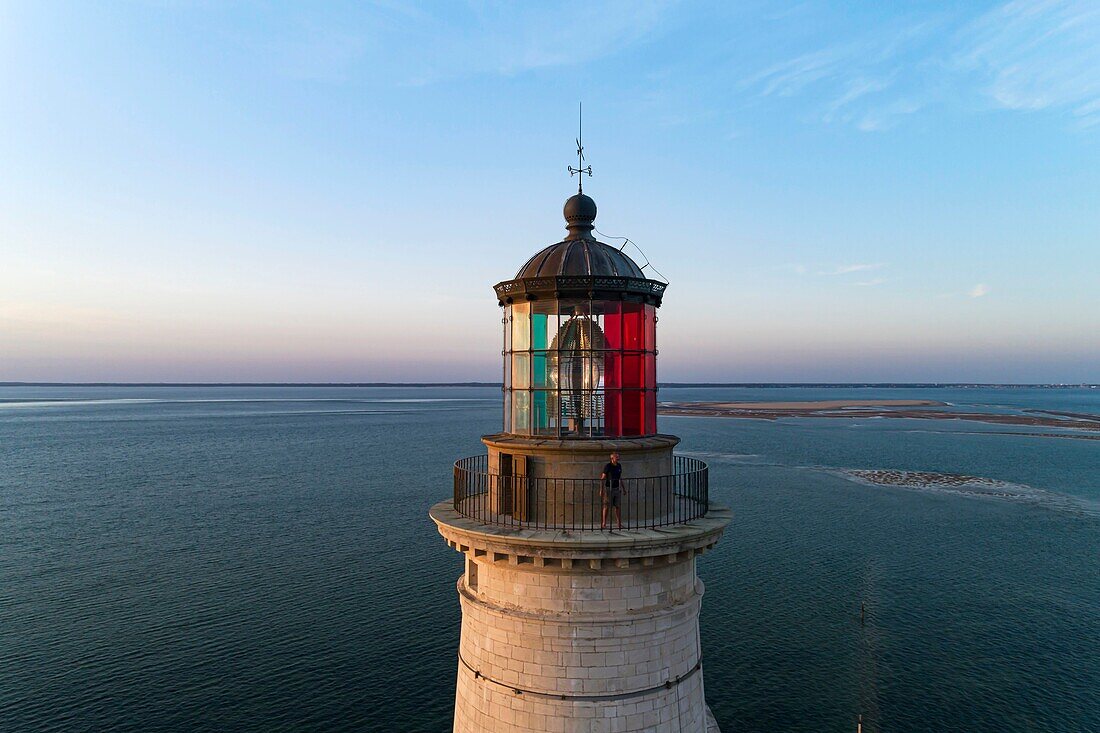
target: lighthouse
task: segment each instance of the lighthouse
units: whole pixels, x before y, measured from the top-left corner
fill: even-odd
[[[705,586],[697,576],[695,558],[715,546],[731,517],[729,510],[710,502],[707,464],[675,453],[679,438],[657,431],[657,314],[668,284],[648,277],[627,254],[593,237],[596,202],[579,190],[564,205],[567,237],[528,258],[514,277],[493,287],[503,314],[502,431],[482,437],[486,452],[455,462],[453,497],[434,505],[429,514],[448,545],[464,555],[465,567],[456,584],[462,615],[453,730],[457,733],[633,732],[704,733],[718,730],[706,706],[698,619]],[[614,452],[622,474],[608,465]]]

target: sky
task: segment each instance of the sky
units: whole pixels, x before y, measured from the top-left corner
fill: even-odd
[[[658,330],[661,381],[786,382],[1100,382],[1100,6],[1095,2],[629,2],[505,3],[57,2],[0,0],[0,381],[489,381],[500,379],[500,313],[491,285],[510,278],[530,255],[564,236],[561,205],[575,190],[577,106],[584,102],[584,148],[595,173],[584,188],[599,204],[598,230],[636,242],[625,250],[669,280]]]

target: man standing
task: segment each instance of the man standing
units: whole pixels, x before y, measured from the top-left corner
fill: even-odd
[[[600,477],[603,483],[600,492],[602,503],[601,529],[605,529],[608,524],[608,517],[609,507],[613,507],[619,530],[623,528],[620,507],[622,490],[621,486],[622,466],[619,462],[619,456],[617,452],[610,455],[610,462],[605,465]]]

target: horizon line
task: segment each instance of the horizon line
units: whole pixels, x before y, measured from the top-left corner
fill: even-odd
[[[78,382],[0,381],[0,387],[414,387],[501,387],[503,383],[474,381],[460,382],[114,382],[98,381]],[[1018,382],[659,382],[657,387],[678,388],[705,387],[738,387],[761,388],[810,387],[819,388],[852,387],[876,388],[1021,387],[1071,388],[1075,387],[1098,388],[1100,383]]]

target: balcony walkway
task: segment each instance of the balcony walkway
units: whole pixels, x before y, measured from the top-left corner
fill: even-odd
[[[609,500],[617,493],[623,529],[652,529],[688,523],[707,515],[709,507],[709,476],[706,462],[676,455],[673,461],[673,474],[623,479],[617,491],[607,486],[599,478],[565,478],[497,474],[489,471],[488,456],[482,455],[461,459],[455,463],[453,508],[456,513],[480,523],[517,529],[550,530],[566,530],[573,532],[600,531],[605,500],[609,503],[607,521],[609,528],[620,529]]]

